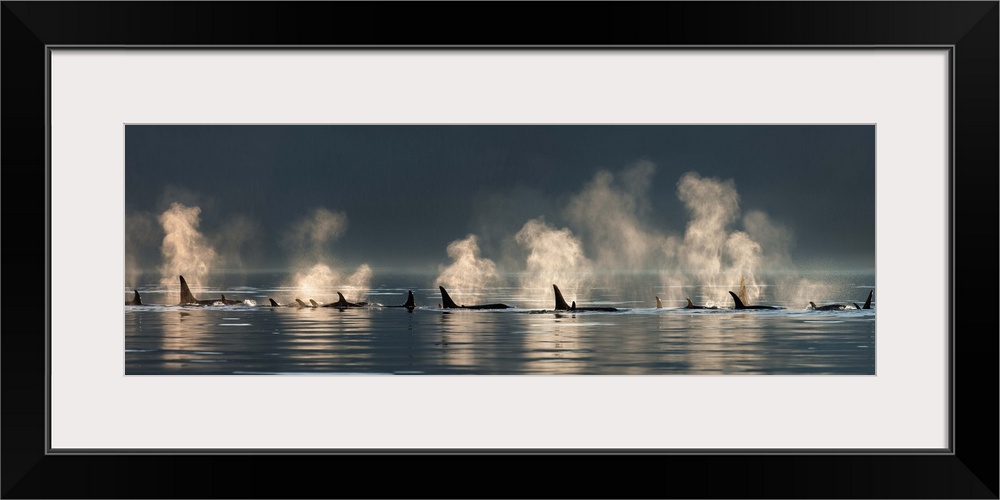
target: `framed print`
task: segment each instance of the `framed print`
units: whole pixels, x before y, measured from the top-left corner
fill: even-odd
[[[300,496],[305,493],[267,473],[245,480],[248,459],[262,471],[294,471],[314,459],[351,473],[377,467],[408,480],[351,484],[328,496],[443,496],[447,486],[424,486],[412,464],[432,462],[463,475],[482,455],[502,464],[482,479],[483,496],[526,496],[524,487],[501,479],[523,465],[594,480],[543,486],[541,496],[878,497],[882,496],[997,497],[996,434],[974,421],[996,421],[995,391],[981,391],[979,380],[995,380],[996,340],[992,315],[962,312],[983,265],[955,230],[994,210],[997,159],[997,3],[665,3],[574,6],[582,18],[604,19],[613,37],[567,27],[556,42],[521,44],[496,27],[439,25],[435,14],[478,18],[491,4],[119,3],[6,2],[3,11],[6,102],[3,113],[8,181],[45,188],[43,257],[44,287],[24,294],[44,298],[44,328],[9,327],[4,337],[5,455],[3,496]],[[614,459],[651,471],[635,490],[597,472]],[[217,490],[198,491],[182,478],[207,469]],[[511,3],[496,22],[523,20],[526,6]],[[533,15],[527,35],[556,20]],[[695,31],[690,19],[719,20]]]

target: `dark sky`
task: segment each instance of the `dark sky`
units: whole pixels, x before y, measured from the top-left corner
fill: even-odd
[[[637,215],[646,229],[682,238],[690,216],[677,194],[679,178],[687,172],[735,182],[741,214],[759,210],[791,234],[791,259],[797,264],[832,268],[873,269],[875,264],[875,126],[702,126],[560,125],[380,126],[128,125],[125,132],[125,202],[127,215],[154,221],[142,235],[126,235],[126,251],[150,270],[160,265],[159,243],[163,236],[155,218],[174,202],[201,207],[200,232],[222,247],[228,230],[241,227],[243,237],[229,239],[230,251],[238,251],[244,267],[282,269],[297,250],[289,246],[287,233],[320,208],[347,214],[345,231],[324,246],[345,268],[366,262],[374,269],[434,270],[451,262],[445,251],[450,242],[476,233],[484,256],[499,259],[504,244],[530,219],[543,216],[549,224],[577,231],[565,207],[604,169],[619,178],[628,167],[644,160],[656,166],[643,196],[649,207]]]

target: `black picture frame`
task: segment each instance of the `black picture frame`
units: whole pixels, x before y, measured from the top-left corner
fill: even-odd
[[[8,194],[4,217],[9,236],[2,250],[9,272],[2,346],[2,493],[4,498],[149,498],[467,497],[910,498],[998,498],[997,316],[992,313],[996,259],[998,144],[998,28],[999,2],[712,2],[521,3],[134,2],[3,2],[2,12],[2,158]],[[449,453],[329,455],[271,454],[121,454],[53,455],[47,453],[47,336],[49,320],[42,305],[48,295],[49,255],[47,140],[47,46],[91,46],[318,46],[603,47],[732,46],[843,47],[950,46],[952,65],[951,268],[952,450],[944,454],[615,454]],[[33,197],[30,203],[11,203],[15,190]],[[328,472],[318,476],[306,472],[317,467]]]

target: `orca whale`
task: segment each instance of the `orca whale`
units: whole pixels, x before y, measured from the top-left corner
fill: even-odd
[[[407,301],[402,305],[397,305],[383,306],[381,307],[400,308],[405,308],[411,312],[414,310],[415,306],[414,296],[412,291],[408,291]]]
[[[477,310],[490,309],[506,309],[511,307],[501,303],[474,305],[469,306],[463,305],[459,306],[453,301],[446,291],[443,286],[439,286],[442,297],[443,304],[443,308],[448,309],[473,309]]]
[[[783,308],[774,306],[754,305],[749,306],[744,304],[740,299],[736,293],[729,291],[729,293],[733,298],[735,302],[735,309],[739,310],[750,309],[758,310],[759,309],[766,310],[770,310],[783,309]]]
[[[655,306],[657,309],[662,308],[662,303],[659,297],[657,295],[655,298],[655,302],[656,306]]]
[[[704,306],[700,306],[693,304],[693,303],[690,298],[687,298],[687,304],[684,309],[718,309],[718,307],[716,306],[710,306],[712,307]]]
[[[368,304],[365,302],[352,303],[346,300],[342,293],[338,292],[339,301],[333,303],[325,304],[319,307],[345,308],[358,307],[366,307]],[[310,301],[315,305],[315,301]]]
[[[142,305],[142,303],[139,292],[137,290],[133,290],[134,294],[133,298],[130,300],[125,302],[125,305]]]
[[[221,304],[228,305],[240,305],[244,303],[243,301],[233,300],[229,300],[225,298],[224,294],[221,294],[221,300],[215,300],[211,299],[201,300],[195,298],[182,275],[180,277],[181,297],[179,305],[184,306],[209,306]]]
[[[871,309],[871,302],[873,293],[873,289],[869,293],[869,294],[863,307],[858,305],[857,303],[853,303],[857,310],[858,309]]]
[[[296,298],[294,303],[280,304],[272,298],[268,298],[270,307],[280,307],[303,308],[309,308],[314,307]]]
[[[814,302],[810,301],[809,303],[813,310],[824,310],[822,311],[831,310],[842,310],[846,308],[846,306],[842,304],[834,304],[819,306],[817,306]]]
[[[555,295],[555,311],[595,311],[616,312],[620,310],[613,307],[577,307],[577,306],[574,300],[571,305],[567,304],[561,292],[557,286],[553,283],[553,287]]]

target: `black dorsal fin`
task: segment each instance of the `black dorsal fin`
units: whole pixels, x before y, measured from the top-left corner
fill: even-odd
[[[576,311],[575,310],[577,309],[575,300],[571,304],[570,310]]]
[[[817,309],[817,307],[815,303],[811,301],[809,303],[813,309]]]
[[[412,292],[413,291],[408,291],[408,296],[406,301],[404,305],[405,308],[411,309],[415,308],[415,303],[414,296]]]
[[[693,303],[690,298],[687,298],[687,308],[693,308],[695,307]]]
[[[570,310],[570,306],[566,302],[559,288],[553,283],[553,287],[555,295],[555,310]]]
[[[733,298],[735,302],[735,309],[745,309],[746,306],[744,304],[737,295],[737,294],[731,291],[729,291],[729,293]]]
[[[310,298],[309,303],[314,307],[319,307],[319,305],[315,300],[311,299]]]
[[[871,302],[873,294],[873,290],[871,290],[863,307],[863,309],[870,309],[871,307]]]
[[[270,306],[273,307],[279,307],[279,305],[273,298],[269,298]]]
[[[862,306],[858,305],[857,303],[853,303],[854,307],[859,310],[862,309]]]
[[[662,303],[659,297],[655,297],[656,308],[662,308]]]
[[[309,307],[309,305],[297,298],[295,300],[297,304],[301,307]]]
[[[442,296],[443,306],[445,308],[459,308],[459,306],[454,302],[446,291],[443,286],[439,286],[440,291]]]
[[[193,295],[186,282],[183,276],[179,275],[181,292],[180,305],[197,303],[197,299]]]

